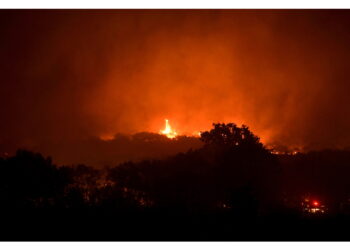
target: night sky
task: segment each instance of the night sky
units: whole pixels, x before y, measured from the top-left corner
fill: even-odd
[[[22,146],[48,152],[54,157],[60,150],[74,150],[68,146],[92,138],[107,138],[117,133],[133,133],[145,131],[158,133],[164,126],[164,119],[168,119],[179,134],[190,135],[195,132],[210,129],[212,122],[233,122],[247,125],[267,144],[309,149],[339,148],[350,146],[350,65],[350,10],[39,10],[1,10],[0,15],[0,152],[7,152]],[[53,145],[68,145],[63,149]]]

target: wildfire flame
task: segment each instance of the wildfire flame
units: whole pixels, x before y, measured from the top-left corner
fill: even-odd
[[[166,136],[171,139],[176,137],[177,135],[176,131],[173,130],[170,125],[168,119],[165,119],[165,129],[160,131],[160,133]]]

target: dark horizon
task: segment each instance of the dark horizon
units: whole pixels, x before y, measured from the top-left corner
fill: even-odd
[[[348,232],[344,229],[350,222],[350,187],[348,182],[350,158],[350,151],[326,151],[290,154],[274,154],[265,148],[257,136],[250,131],[248,127],[231,124],[217,123],[211,130],[202,132],[200,138],[202,146],[161,159],[152,159],[140,161],[126,161],[115,166],[96,168],[81,164],[70,166],[56,166],[51,158],[38,153],[19,149],[14,156],[0,157],[0,214],[3,226],[0,231],[0,240],[138,240],[147,241],[162,240],[202,240],[206,241],[249,240],[348,240]],[[143,142],[150,141],[149,147],[158,140],[169,140],[164,136],[156,134],[139,134]]]

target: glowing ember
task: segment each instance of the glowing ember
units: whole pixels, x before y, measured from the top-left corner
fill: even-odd
[[[115,138],[114,135],[106,134],[104,134],[99,137],[99,138],[104,141],[110,141],[114,139]]]
[[[196,137],[201,137],[201,132],[197,131],[193,133],[193,136]]]
[[[178,135],[177,134],[171,127],[168,120],[166,118],[165,120],[165,129],[160,131],[160,133],[168,137],[169,138],[174,138]]]

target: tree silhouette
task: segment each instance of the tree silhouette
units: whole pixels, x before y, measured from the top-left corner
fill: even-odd
[[[51,205],[54,205],[55,199],[63,194],[65,183],[56,166],[52,164],[51,158],[45,158],[40,154],[34,153],[24,150],[18,150],[15,156],[4,160],[1,163],[0,170],[1,172],[0,189],[3,206],[20,207],[39,207]]]
[[[242,124],[242,127],[238,127],[236,124],[232,123],[224,124],[226,123],[213,123],[214,128],[208,131],[201,133],[201,139],[206,145],[210,145],[230,147],[240,147],[244,146],[245,147],[249,146],[254,147],[263,148],[262,142],[260,144],[260,139],[250,131],[248,127]]]
[[[128,162],[110,170],[109,177],[115,185],[125,191],[133,200],[144,201],[162,209],[184,211],[215,210],[223,203],[236,206],[236,202],[232,200],[241,200],[247,203],[239,206],[247,208],[245,212],[250,211],[256,211],[256,204],[255,200],[262,199],[266,200],[265,197],[252,197],[258,195],[267,190],[267,183],[271,184],[272,171],[275,166],[274,157],[263,147],[258,138],[245,126],[237,127],[234,123],[228,124],[215,124],[212,130],[202,133],[201,139],[206,145],[202,148],[179,154],[161,161],[146,161],[138,163]],[[234,209],[239,213],[240,209]],[[245,191],[252,190],[252,192]]]
[[[137,162],[128,162],[104,169],[98,169],[84,165],[58,166],[54,165],[50,157],[45,158],[41,154],[19,149],[14,157],[0,158],[0,213],[4,225],[2,233],[10,226],[20,223],[30,225],[38,223],[43,225],[41,233],[45,233],[57,223],[69,226],[75,220],[78,229],[88,235],[90,228],[98,228],[100,235],[115,234],[115,230],[110,232],[103,226],[107,223],[118,225],[118,233],[133,232],[139,225],[144,225],[143,229],[135,233],[135,237],[146,236],[151,228],[159,236],[166,229],[173,228],[173,232],[181,230],[195,231],[201,234],[202,225],[220,235],[216,230],[228,225],[237,225],[238,232],[245,223],[249,227],[256,222],[270,223],[270,220],[300,220],[306,217],[300,211],[292,208],[300,206],[300,197],[307,195],[315,197],[328,207],[326,212],[349,218],[350,204],[349,200],[350,186],[348,181],[350,162],[350,152],[329,150],[293,155],[274,155],[267,150],[256,135],[246,126],[239,127],[233,123],[225,124],[213,124],[213,129],[202,133],[201,139],[203,143],[201,148],[191,150],[160,160],[149,160]],[[147,140],[151,145],[154,137],[147,134],[140,134],[134,137],[135,142]],[[95,223],[96,227],[85,226]],[[188,225],[194,226],[195,230],[191,230]],[[153,223],[159,226],[148,227]],[[222,216],[223,221],[216,220]],[[201,224],[196,223],[207,220]],[[72,232],[76,230],[68,228]]]

